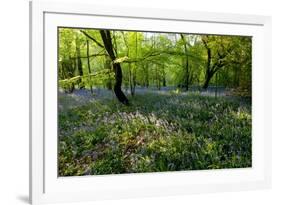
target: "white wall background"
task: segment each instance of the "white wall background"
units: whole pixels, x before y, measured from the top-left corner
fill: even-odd
[[[29,24],[28,17],[28,0],[7,0],[0,3],[0,86],[0,185],[0,204],[7,205],[27,204],[28,198],[28,98],[29,91],[28,86],[28,28]],[[206,194],[154,198],[132,199],[83,203],[79,204],[89,204],[106,205],[113,204],[117,205],[146,204],[214,204],[218,205],[223,204],[231,205],[244,204],[281,204],[281,200],[280,196],[281,192],[281,130],[281,114],[280,110],[281,102],[280,94],[281,86],[281,67],[280,63],[281,53],[280,49],[281,43],[281,7],[278,0],[185,0],[93,0],[80,0],[80,2],[88,1],[99,4],[108,5],[131,6],[172,9],[181,9],[199,11],[228,12],[235,13],[268,15],[272,16],[273,26],[273,132],[273,188],[268,190],[228,193]]]

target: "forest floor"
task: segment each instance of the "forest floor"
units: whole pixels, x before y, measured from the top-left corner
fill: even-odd
[[[59,93],[59,176],[68,176],[149,172],[168,171],[210,169],[251,167],[252,162],[251,137],[251,103],[250,99],[227,96],[224,91],[218,92],[219,97],[214,97],[214,91],[204,93],[194,92],[181,92],[173,90],[159,90],[137,89],[134,97],[129,96],[130,106],[124,106],[118,102],[112,92],[104,89],[94,89],[93,96],[89,90],[76,90],[71,94]]]

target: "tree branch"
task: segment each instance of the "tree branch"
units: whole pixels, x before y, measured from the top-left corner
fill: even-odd
[[[99,54],[95,54],[89,55],[89,57],[93,57],[102,56],[108,56],[108,54],[106,53],[97,53]],[[88,58],[88,56],[81,56],[78,58]],[[75,59],[78,57],[71,57],[71,59]]]
[[[82,33],[87,37],[95,42],[99,47],[103,48],[105,47],[94,38],[88,34],[88,33],[83,30],[80,30],[81,34]]]

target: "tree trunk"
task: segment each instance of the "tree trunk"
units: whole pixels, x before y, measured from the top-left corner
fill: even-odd
[[[162,79],[162,83],[163,87],[166,87],[166,77],[165,66],[164,63],[162,68],[163,70],[162,76],[163,74]]]
[[[91,71],[90,63],[89,52],[89,41],[88,40],[86,41],[87,45],[87,61],[88,65],[89,79],[90,88],[92,95],[93,93],[92,83],[91,80],[91,75],[90,77]]]
[[[239,65],[238,66],[236,65],[234,76],[234,82],[233,83],[234,87],[239,87],[240,83],[240,75],[241,69]]]
[[[132,86],[133,90],[132,88],[133,93],[132,91],[132,96],[136,95],[135,94],[136,80],[136,64],[135,66],[132,73],[133,74],[132,77],[133,88]]]
[[[144,68],[145,80],[145,87],[147,87],[148,89],[149,85],[149,77],[148,66],[146,63]]]
[[[217,88],[218,90],[217,85],[217,74],[216,72],[215,79],[215,96],[217,99],[217,90],[218,92]]]
[[[205,81],[202,88],[205,90],[208,88],[209,84],[210,81],[213,75],[212,73],[208,72],[206,74]]]
[[[132,97],[134,94],[133,87],[132,72],[131,68],[131,64],[130,62],[128,66],[129,68],[129,82],[130,90]]]
[[[186,55],[186,65],[185,69],[186,73],[185,78],[185,86],[187,92],[189,89],[189,80],[190,76],[189,69],[188,57]]]
[[[182,41],[183,39],[184,44],[183,47],[184,45],[185,57],[185,75],[184,84],[185,84],[184,86],[186,90],[187,92],[189,88],[189,81],[190,75],[189,66],[188,51],[186,43],[187,45],[187,43],[185,38],[183,34],[180,34]]]
[[[77,66],[79,77],[80,75],[82,79],[83,76],[83,67],[81,59],[80,48],[80,44],[79,46],[77,40],[76,43],[76,50]],[[80,89],[84,88],[84,85],[82,85],[82,81],[80,78],[79,83],[79,87]]]
[[[122,84],[122,71],[120,63],[115,63],[114,62],[113,67],[115,74],[115,80],[114,91],[117,98],[120,102],[126,105],[129,105],[129,102],[127,98],[123,92],[121,88]],[[110,31],[106,30],[100,30],[100,33],[106,50],[113,63],[116,58],[114,52],[111,38],[110,33]]]
[[[66,79],[71,78],[75,76],[76,63],[76,59],[73,60],[69,55],[68,59],[62,61],[62,63],[63,77],[62,79]],[[65,88],[65,92],[68,93],[72,93],[74,91],[75,87],[74,83],[73,82],[69,84],[69,87]]]
[[[211,72],[211,65],[212,55],[211,50],[208,45],[206,41],[203,41],[204,44],[206,49],[207,49],[207,61],[206,70],[205,81],[202,88],[205,90],[208,88],[210,80],[211,80],[213,74]]]
[[[114,91],[117,98],[120,102],[126,105],[129,105],[129,102],[127,98],[123,92],[121,88],[122,82],[122,71],[120,63],[115,63],[113,66],[115,74],[115,80]]]
[[[157,64],[156,67],[156,86],[159,91],[161,89],[160,80],[161,80],[159,75],[158,66]]]
[[[136,81],[136,76],[137,64],[135,61],[134,65],[133,74],[133,80],[132,78],[133,82],[133,97],[135,93]],[[138,34],[136,31],[135,36],[135,56],[137,59],[138,55],[138,38],[137,40],[138,36]]]
[[[106,69],[110,70],[111,68],[111,61],[109,56],[105,56],[104,67],[104,69]],[[105,86],[108,90],[112,90],[112,81],[110,77],[110,73],[108,73],[108,79],[105,84]]]
[[[212,53],[212,51],[208,44],[207,40],[202,39],[204,45],[207,51],[207,60],[206,71],[205,80],[204,84],[202,88],[206,90],[208,87],[209,83],[211,79],[219,70],[225,66],[225,64],[223,61],[228,54],[230,52],[228,51],[224,53],[217,52],[217,54],[218,58],[213,58]],[[208,34],[207,37],[208,39]]]

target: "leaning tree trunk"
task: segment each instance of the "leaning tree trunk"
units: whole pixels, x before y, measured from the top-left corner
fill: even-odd
[[[117,98],[120,102],[126,105],[129,105],[129,102],[127,98],[123,92],[121,88],[122,84],[122,71],[120,63],[114,63],[114,62],[116,59],[116,57],[114,53],[113,46],[110,34],[110,31],[106,30],[100,30],[100,32],[104,45],[105,48],[110,58],[113,63],[113,67],[115,74],[115,78],[114,91]]]

